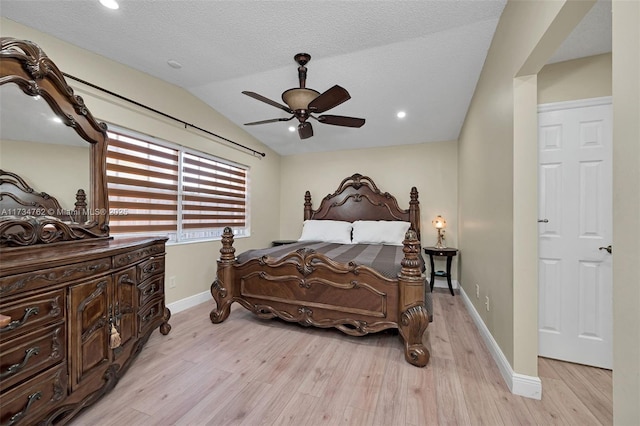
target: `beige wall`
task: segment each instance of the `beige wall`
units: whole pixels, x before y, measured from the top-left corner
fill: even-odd
[[[239,251],[254,247],[266,246],[280,234],[278,229],[280,210],[279,203],[272,200],[280,200],[280,156],[267,148],[243,130],[185,90],[100,56],[6,19],[2,18],[0,29],[2,36],[21,38],[36,42],[44,51],[65,72],[162,111],[267,154],[266,158],[258,158],[192,130],[185,130],[184,126],[69,80],[76,93],[83,97],[88,107],[98,119],[222,157],[250,167],[251,219],[251,238],[236,239],[236,246]],[[219,241],[174,245],[167,247],[167,277],[175,277],[177,286],[173,289],[167,288],[167,302],[170,303],[206,291],[215,277],[216,265],[220,247]],[[66,190],[55,185],[41,188],[54,196]]]
[[[614,334],[614,364],[613,379],[614,425],[638,425],[640,418],[640,188],[640,2],[613,0],[613,9],[613,184],[615,188],[613,198],[613,274]]]
[[[89,144],[85,147],[80,147],[46,143],[5,140],[0,142],[0,169],[18,174],[25,180],[27,184],[39,192],[46,192],[55,197],[64,209],[73,209],[76,201],[75,196],[78,189],[82,189],[88,193],[90,189],[90,179]],[[33,154],[25,155],[25,152]],[[55,188],[55,192],[49,188]]]
[[[640,26],[640,8],[638,3],[614,2],[613,54],[606,54],[548,65],[538,74],[538,103],[560,102],[613,95],[614,101],[614,227],[613,244],[615,248],[614,271],[614,424],[627,425],[636,424],[640,418],[640,286],[640,270],[637,265],[640,254],[640,174],[640,128],[638,124],[640,120],[640,36],[638,30]]]
[[[521,296],[531,289],[519,289],[516,283],[511,284],[506,272],[493,279],[484,267],[485,261],[504,265],[517,264],[517,255],[506,250],[489,251],[483,256],[482,237],[488,238],[494,233],[501,238],[498,242],[508,244],[513,231],[515,241],[520,230],[516,216],[509,224],[509,213],[504,213],[496,221],[489,218],[492,206],[496,211],[518,211],[517,197],[510,201],[510,187],[498,192],[493,188],[510,179],[508,167],[495,170],[484,168],[483,163],[495,158],[510,162],[514,169],[525,162],[517,155],[519,148],[514,148],[513,161],[509,158],[514,141],[511,134],[520,135],[519,130],[529,125],[531,121],[518,115],[530,115],[511,103],[512,96],[529,103],[529,90],[518,86],[527,83],[525,77],[513,80],[525,68],[531,73],[532,66],[518,69],[519,53],[526,53],[534,44],[529,37],[518,32],[518,27],[547,33],[556,39],[559,31],[552,28],[563,19],[544,18],[543,9],[561,16],[559,7],[577,7],[573,2],[540,3],[537,15],[531,10],[532,2],[510,1],[501,20],[459,141],[459,238],[465,257],[461,271],[462,285],[466,288],[476,280],[487,279],[496,291],[512,292],[513,303],[491,317],[477,307],[488,327],[517,372],[532,374],[537,347],[528,349],[514,336],[520,332],[524,339],[537,340],[535,321],[527,319],[516,307],[524,304]],[[613,242],[616,252],[613,263],[614,281],[614,368],[613,375],[614,425],[636,425],[640,416],[640,280],[640,190],[640,2],[613,0],[613,54],[554,64],[544,68],[538,75],[539,103],[612,95],[614,108],[614,229]],[[514,187],[532,185],[514,171]],[[500,328],[496,322],[514,323],[512,337],[507,327]],[[500,61],[505,66],[504,73],[499,73]],[[612,71],[606,70],[611,62]],[[513,356],[508,352],[513,347]]]
[[[611,96],[612,92],[611,80],[612,68],[612,57],[611,53],[599,55],[551,64],[544,66],[538,75],[538,103],[540,104],[600,97]]]
[[[446,244],[452,247],[458,247],[457,227],[457,146],[455,141],[449,141],[391,147],[341,151],[326,153],[305,154],[282,157],[282,164],[281,219],[280,226],[282,238],[298,238],[302,229],[303,217],[304,194],[307,189],[311,192],[314,209],[318,207],[323,197],[334,192],[343,179],[356,173],[371,177],[381,191],[388,192],[397,198],[401,208],[407,209],[409,205],[411,186],[418,188],[421,211],[421,234],[423,245],[434,245],[436,241],[436,232],[430,222],[440,213],[447,221]]]
[[[460,281],[467,294],[474,295],[476,283],[480,286],[481,299],[471,298],[473,304],[516,373],[537,376],[537,273],[536,211],[537,201],[535,163],[536,132],[531,130],[535,119],[535,76],[550,56],[590,8],[593,2],[564,2],[509,1],[499,22],[459,138],[459,242],[465,258],[462,262]],[[491,310],[487,312],[483,302],[486,295],[490,298]]]

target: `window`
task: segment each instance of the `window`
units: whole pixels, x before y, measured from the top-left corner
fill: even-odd
[[[107,178],[110,214],[110,229],[112,234],[167,234],[171,241],[177,242],[217,238],[221,236],[224,227],[231,226],[236,236],[250,235],[247,217],[247,185],[248,171],[246,167],[233,164],[206,154],[144,136],[118,130],[108,132],[109,140],[107,156]]]

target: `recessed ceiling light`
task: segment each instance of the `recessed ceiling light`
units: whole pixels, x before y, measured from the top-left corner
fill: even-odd
[[[167,61],[168,65],[175,69],[178,69],[182,68],[182,64],[175,60],[171,59]]]
[[[119,9],[119,5],[116,0],[99,0],[102,5],[107,8],[114,10]]]
[[[400,111],[397,113],[397,117],[400,118],[405,118],[406,116],[406,112],[404,111]]]
[[[291,132],[293,132],[297,129],[293,126],[291,126],[287,129]]]
[[[53,117],[52,120],[53,121],[57,123],[62,124],[63,122],[61,118],[57,117]]]

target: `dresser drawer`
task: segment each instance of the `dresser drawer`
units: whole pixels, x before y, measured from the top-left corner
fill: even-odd
[[[37,373],[56,364],[64,359],[66,339],[64,321],[51,326],[0,344],[0,392]]]
[[[114,268],[118,268],[132,264],[137,262],[149,256],[159,255],[164,253],[165,249],[164,243],[159,244],[155,244],[151,246],[135,250],[129,252],[116,255],[113,259],[113,264]]]
[[[165,260],[164,256],[158,256],[156,257],[152,257],[142,262],[138,266],[138,282],[142,282],[148,278],[155,275],[159,275],[164,273],[165,265]]]
[[[13,303],[0,304],[0,314],[11,317],[11,321],[7,326],[0,328],[0,342],[4,342],[14,337],[42,327],[49,323],[57,322],[64,319],[65,313],[65,293],[64,289],[44,293],[40,295],[27,298],[21,300]]]
[[[164,298],[160,295],[156,298],[149,302],[146,306],[141,309],[138,314],[139,318],[138,325],[139,323],[139,333],[144,334],[151,327],[156,326],[163,317],[164,309]]]
[[[38,375],[26,382],[2,394],[2,401],[0,405],[0,424],[14,424],[23,425],[34,424],[36,420],[41,420],[42,416],[57,406],[67,396],[67,381],[66,364],[63,363]]]
[[[52,268],[44,269],[38,271],[8,276],[0,278],[0,297],[7,297],[24,291],[37,289],[58,284],[65,284],[77,280],[94,276],[96,274],[110,270],[111,266],[111,258],[107,258]]]
[[[160,294],[164,294],[164,275],[153,277],[143,282],[142,284],[138,285],[138,289],[139,293],[138,298],[139,302],[139,306],[143,306],[147,304],[153,298]]]

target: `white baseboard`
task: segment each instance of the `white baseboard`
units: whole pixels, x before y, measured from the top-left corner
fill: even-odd
[[[459,293],[468,311],[477,327],[503,378],[510,390],[512,394],[534,399],[540,400],[542,396],[542,383],[539,377],[525,375],[514,372],[510,364],[478,313],[474,306],[462,287],[459,285]]]
[[[167,304],[167,308],[169,308],[172,314],[185,310],[205,302],[212,301],[213,299],[209,290],[201,293],[193,295],[183,299]]]

